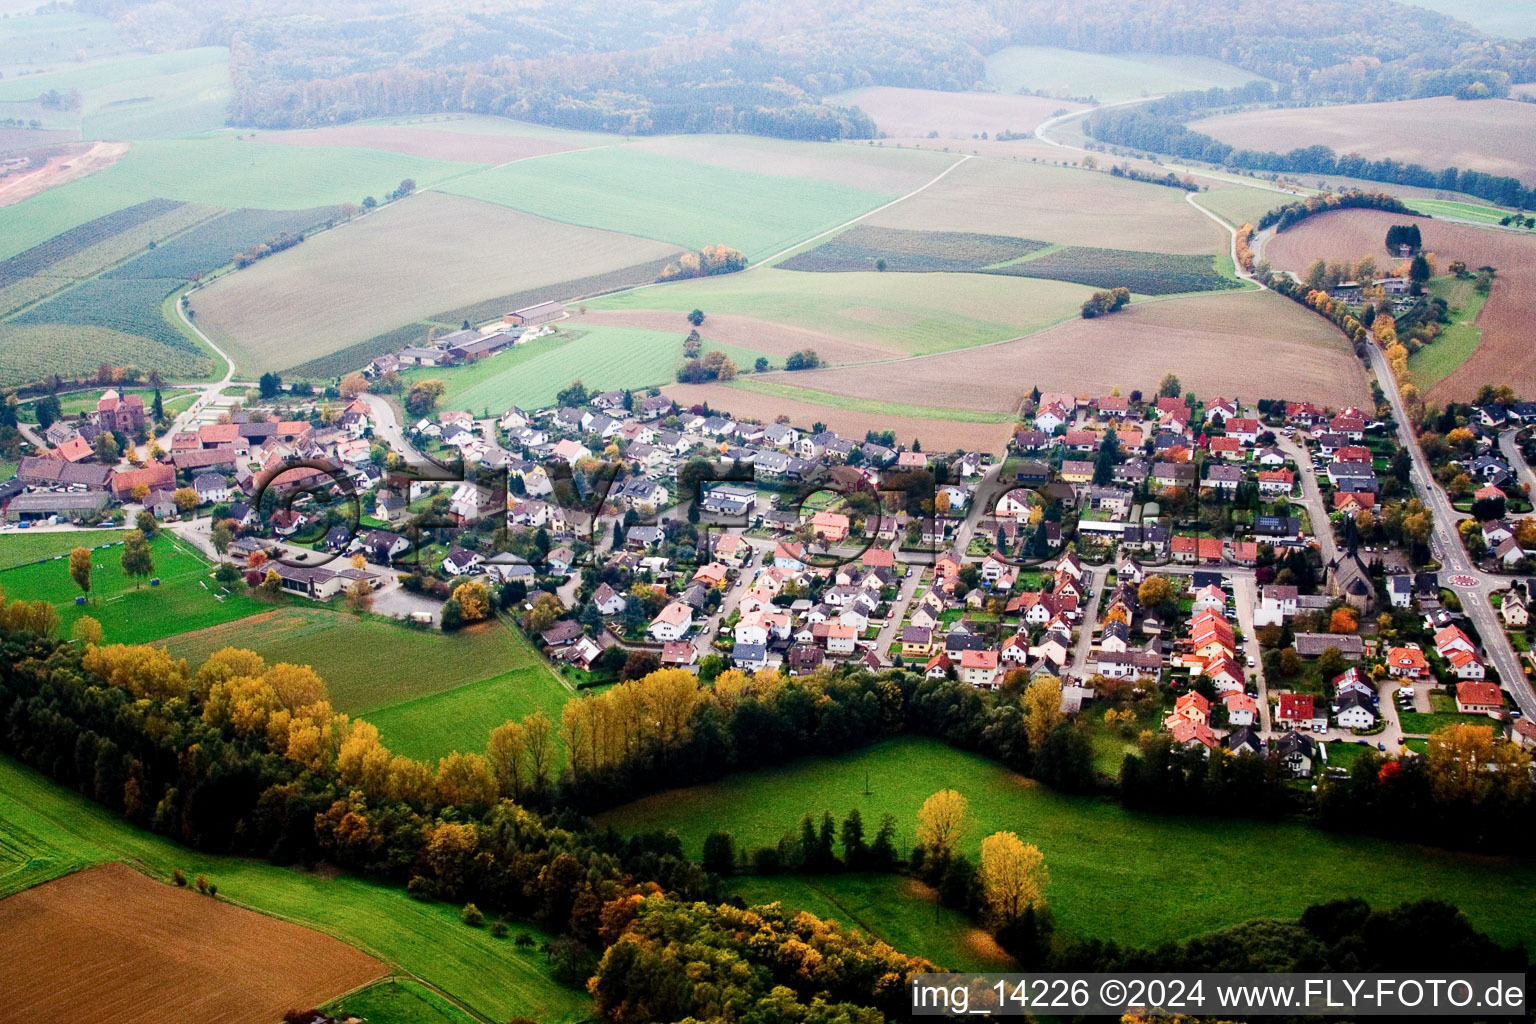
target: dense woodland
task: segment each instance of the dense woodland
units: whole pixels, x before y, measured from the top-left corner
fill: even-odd
[[[506,115],[564,127],[641,133],[724,131],[806,139],[869,138],[877,128],[864,113],[826,102],[826,97],[852,87],[876,84],[958,91],[983,87],[985,56],[1011,44],[1053,45],[1095,52],[1145,51],[1219,58],[1272,79],[1297,100],[1358,100],[1453,94],[1471,78],[1499,86],[1536,79],[1536,49],[1531,45],[1497,41],[1443,15],[1382,0],[1316,0],[1288,5],[1236,0],[1191,5],[1170,0],[1090,0],[1065,6],[1056,0],[951,0],[947,2],[755,0],[680,0],[619,7],[590,0],[555,5],[514,3],[473,11],[454,1],[401,7],[383,0],[336,0],[321,19],[293,0],[259,0],[234,8],[182,0],[79,0],[82,9],[112,17],[127,38],[151,47],[227,44],[232,48],[233,123],[273,128],[321,124],[379,115],[457,111]]]

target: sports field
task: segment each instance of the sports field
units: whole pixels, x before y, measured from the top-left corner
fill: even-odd
[[[0,989],[6,993],[7,1011],[18,1020],[63,1019],[108,1019],[121,1024],[151,1024],[171,1017],[220,1024],[266,1024],[296,1006],[313,1006],[385,974],[384,963],[328,935],[150,878],[121,863],[111,863],[72,874],[0,901],[0,933],[10,954],[0,961]]]
[[[1373,839],[1332,834],[1302,825],[1280,824],[1130,813],[1110,802],[1062,795],[980,758],[922,738],[902,738],[839,757],[806,761],[646,798],[599,817],[622,831],[673,828],[696,857],[708,832],[723,827],[748,849],[774,842],[806,812],[829,810],[838,819],[857,806],[867,824],[888,812],[898,816],[902,850],[910,849],[917,809],[930,793],[953,787],[968,798],[976,823],[961,844],[974,856],[983,836],[1007,829],[1041,848],[1053,876],[1048,896],[1060,928],[1077,936],[1115,937],[1119,942],[1149,946],[1190,937],[1254,918],[1292,918],[1310,903],[1356,896],[1383,907],[1426,897],[1456,902],[1476,925],[1503,943],[1535,939],[1536,867],[1513,860],[1490,872],[1487,860]],[[872,795],[864,796],[866,773]]]
[[[1052,96],[1092,97],[1101,102],[1111,102],[1164,92],[1240,85],[1258,78],[1248,71],[1207,58],[1143,53],[1100,54],[1040,46],[1009,46],[990,55],[986,60],[987,81],[1003,93],[1042,90]]]
[[[7,530],[0,537],[0,571],[35,562],[51,560],[56,556],[65,556],[77,546],[94,547],[119,542],[125,535],[124,531],[105,530],[95,531],[38,531],[30,530]],[[12,597],[26,597],[20,594],[11,594]]]
[[[300,245],[223,278],[191,296],[200,326],[235,359],[238,371],[251,376],[320,358],[442,310],[466,306],[513,292],[545,288],[544,299],[569,298],[563,282],[676,256],[676,245],[551,221],[497,205],[440,193],[424,193],[312,238]],[[275,152],[310,152],[304,149],[273,146]]]
[[[579,378],[590,389],[638,389],[672,382],[683,357],[683,341],[687,330],[672,332],[591,324],[580,327],[581,335],[570,342],[546,337],[529,343],[526,354],[516,350],[483,361],[498,371],[444,399],[444,407],[471,411],[478,414],[487,409],[497,414],[514,404],[528,409],[551,406],[558,392]],[[750,369],[760,353],[718,343],[708,347],[726,352],[741,368]],[[499,368],[495,365],[502,359],[509,360]]]
[[[1092,289],[1070,283],[979,274],[904,274],[872,272],[809,274],[764,267],[733,275],[695,280],[589,300],[592,309],[668,309],[683,312],[693,309],[751,317],[842,337],[889,350],[893,355],[947,351],[1020,336],[1075,316]]]
[[[897,196],[832,183],[702,165],[627,148],[611,147],[570,152],[483,171],[445,183],[441,190],[521,209],[550,219],[655,239],[694,249],[720,244],[741,250],[750,260],[759,260],[887,202]]]
[[[200,853],[133,826],[73,792],[8,759],[0,758],[0,832],[19,855],[38,868],[0,875],[1,891],[16,891],[83,866],[121,860],[161,879],[180,866],[191,878],[202,872],[219,886],[220,899],[330,934],[430,983],[487,1018],[501,1021],[523,1014],[551,1024],[574,1024],[590,1015],[587,996],[554,983],[538,945],[552,936],[524,923],[513,929],[533,935],[536,944],[521,948],[459,921],[459,907],[411,900],[402,889],[378,885],[353,876],[282,868],[264,862]]]
[[[240,583],[226,595],[211,577],[212,567],[197,551],[162,529],[151,542],[155,578],[161,582],[152,587],[148,579],[136,580],[121,572],[121,544],[96,550],[93,560],[92,588],[86,604],[74,603],[80,591],[68,573],[67,557],[0,570],[0,588],[8,599],[45,600],[57,606],[61,621],[61,634],[67,636],[74,621],[85,614],[101,622],[106,642],[131,644],[156,641],[188,629],[194,629],[245,616],[266,608]],[[76,536],[101,544],[117,540],[122,534],[103,530],[101,535],[82,533]]]

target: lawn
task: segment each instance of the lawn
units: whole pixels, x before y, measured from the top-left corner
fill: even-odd
[[[857,928],[904,952],[926,957],[942,968],[980,971],[1013,970],[1016,964],[961,912],[939,905],[931,890],[912,879],[892,874],[846,874],[822,876],[741,876],[730,881],[731,890],[751,905],[781,902],[789,909],[808,912],[824,919],[833,919],[850,928]]]
[[[1038,90],[1061,97],[1093,97],[1103,103],[1130,99],[1154,93],[1241,85],[1259,78],[1251,73],[1209,58],[1141,53],[1100,54],[1040,46],[1009,46],[986,57],[987,81],[1002,92],[1013,93]]]
[[[558,392],[579,378],[590,389],[637,389],[674,382],[676,369],[683,360],[683,333],[589,324],[576,339],[548,348],[546,338],[529,344],[527,354],[517,351],[491,357],[484,362],[494,365],[505,359],[504,369],[472,385],[441,403],[447,408],[468,410],[477,414],[487,409],[496,414],[514,404],[529,409],[551,406]],[[712,342],[707,348],[722,350],[743,368],[748,370],[761,353]]]
[[[982,837],[1005,828],[1040,846],[1054,878],[1048,894],[1060,926],[1068,932],[1145,946],[1192,936],[1258,917],[1291,918],[1312,902],[1356,896],[1382,906],[1428,896],[1456,902],[1477,926],[1505,943],[1536,938],[1530,915],[1536,908],[1536,866],[1505,860],[1491,873],[1488,860],[1381,840],[1333,834],[1306,826],[1131,813],[1110,802],[1062,795],[980,758],[922,738],[902,738],[835,758],[809,760],[642,799],[601,816],[600,821],[624,831],[673,829],[696,856],[708,831],[724,827],[748,850],[773,842],[804,813],[830,810],[838,819],[856,805],[868,824],[889,811],[901,822],[897,841],[904,852],[910,848],[917,809],[930,793],[949,787],[967,796],[977,823],[962,844],[974,856]]]
[[[825,182],[709,166],[617,146],[569,152],[482,171],[445,184],[442,190],[518,208],[559,221],[612,230],[674,243],[695,249],[719,243],[739,250],[758,261],[892,200],[896,196]]]
[[[136,827],[9,759],[0,758],[0,859],[0,894],[17,891],[91,864],[121,860],[163,880],[178,866],[190,876],[205,874],[218,885],[221,899],[323,931],[388,961],[445,992],[482,1015],[499,1021],[523,1014],[553,1024],[580,1021],[591,1013],[586,996],[556,984],[549,975],[538,945],[550,937],[529,925],[513,926],[536,937],[535,945],[520,948],[461,923],[457,906],[411,900],[403,891],[344,874],[303,872],[254,861],[196,852]],[[28,858],[23,869],[12,867],[22,857]]]
[[[77,546],[95,547],[119,542],[126,535],[124,531],[23,531],[7,530],[0,538],[0,571],[69,554]],[[68,577],[64,562],[59,562],[60,573]],[[12,597],[25,597],[25,594],[8,594]]]
[[[1091,289],[1063,282],[983,274],[931,274],[860,272],[812,274],[760,267],[742,274],[694,280],[589,300],[592,309],[658,309],[744,315],[873,344],[897,353],[924,354],[953,350],[1022,336],[1077,316]]]
[[[1496,727],[1498,723],[1485,715],[1439,712],[1428,713],[1411,711],[1402,711],[1399,715],[1402,732],[1406,734],[1427,735],[1447,726],[1462,724],[1489,727]]]
[[[1426,391],[1458,369],[1474,353],[1481,341],[1481,329],[1475,324],[1488,296],[1477,291],[1470,280],[1442,277],[1431,280],[1427,289],[1431,295],[1447,300],[1452,322],[1444,326],[1439,338],[1410,355],[1408,363],[1410,372],[1420,388]]]
[[[112,547],[96,552],[90,597],[84,605],[74,604],[80,592],[70,577],[65,559],[12,567],[0,572],[0,587],[8,599],[47,600],[57,607],[61,621],[61,634],[67,636],[74,621],[85,614],[95,618],[102,624],[107,643],[144,643],[159,640],[190,628],[195,629],[242,617],[267,607],[249,594],[242,584],[221,600],[218,596],[219,585],[210,579],[211,565],[198,553],[163,529],[152,541],[154,574],[161,582],[156,587],[124,575],[120,568],[121,547]],[[98,544],[121,537],[121,533],[102,531]]]

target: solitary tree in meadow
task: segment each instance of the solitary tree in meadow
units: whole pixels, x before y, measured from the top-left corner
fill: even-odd
[[[83,594],[89,595],[91,587],[92,555],[89,549],[84,547],[75,547],[69,555],[69,572],[72,579],[81,590]]]
[[[124,574],[135,578],[136,588],[140,585],[140,581],[154,571],[152,553],[147,539],[142,530],[135,530],[125,538],[121,562]]]

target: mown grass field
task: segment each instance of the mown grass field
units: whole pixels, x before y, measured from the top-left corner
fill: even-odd
[[[683,357],[684,330],[674,333],[637,328],[585,325],[579,338],[539,350],[550,338],[529,343],[529,356],[516,351],[494,356],[484,362],[494,365],[503,358],[511,360],[503,369],[471,385],[440,403],[447,408],[498,413],[513,405],[538,409],[552,404],[558,392],[579,378],[590,389],[643,388],[672,382]],[[723,351],[743,368],[749,370],[760,353],[716,343],[706,347]]]
[[[1197,195],[1193,201],[1228,221],[1235,229],[1245,223],[1256,224],[1265,213],[1294,199],[1294,195],[1253,187],[1230,186],[1226,187],[1214,187]]]
[[[788,909],[807,912],[879,938],[903,952],[924,956],[939,966],[957,970],[1002,971],[1015,969],[1015,963],[988,935],[957,910],[939,905],[934,893],[914,880],[891,874],[849,874],[816,876],[743,876],[733,879],[730,888],[750,905],[780,902]]]
[[[178,866],[192,876],[201,873],[218,884],[221,899],[317,929],[361,948],[430,983],[485,1017],[500,1020],[524,1014],[552,1024],[573,1024],[591,1013],[587,996],[554,983],[538,945],[551,936],[522,923],[513,928],[534,935],[535,945],[520,948],[460,922],[458,907],[412,900],[402,891],[351,876],[304,872],[237,858],[199,853],[132,826],[74,793],[11,760],[0,758],[0,834],[13,852],[0,854],[0,893],[17,891],[87,865],[121,860],[164,880]],[[23,858],[28,867],[12,869]]]
[[[1472,221],[1478,223],[1496,225],[1504,218],[1509,216],[1509,212],[1500,208],[1476,203],[1447,200],[1404,198],[1404,203],[1410,209],[1430,216]]]
[[[925,739],[902,738],[839,757],[805,761],[643,799],[603,815],[600,820],[623,831],[674,829],[695,856],[709,830],[725,828],[747,849],[772,843],[804,813],[829,810],[838,818],[857,806],[868,823],[889,812],[898,816],[902,849],[910,849],[917,809],[932,792],[954,787],[968,798],[976,823],[961,844],[974,856],[983,836],[1008,829],[1040,847],[1053,875],[1048,895],[1060,927],[1071,933],[1144,946],[1184,938],[1259,917],[1291,918],[1311,903],[1354,896],[1385,906],[1429,896],[1457,903],[1477,926],[1504,943],[1536,939],[1530,916],[1536,907],[1536,865],[1511,861],[1459,855],[1394,842],[1332,834],[1304,826],[1130,813],[1112,803],[1061,795],[983,759]],[[864,796],[866,775],[872,795]]]
[[[570,298],[567,282],[676,256],[677,246],[550,221],[511,209],[458,196],[427,192],[384,208],[214,282],[191,297],[200,324],[247,374],[284,369],[335,353],[406,324],[519,291],[537,291],[539,299]],[[303,148],[271,146],[272,150],[310,152]],[[518,307],[507,305],[488,315],[497,316]],[[415,343],[426,340],[423,327]]]
[[[611,147],[570,152],[487,170],[443,184],[442,190],[521,209],[550,219],[670,242],[693,249],[720,243],[740,250],[756,261],[894,199],[896,195],[871,192],[845,185],[701,165],[625,148]]]
[[[1065,97],[1093,97],[1103,103],[1163,92],[1240,85],[1259,77],[1242,69],[1208,58],[1140,53],[1100,54],[1040,46],[1011,46],[995,52],[986,59],[987,81],[1002,92],[1041,90]]]
[[[80,592],[69,574],[66,558],[19,566],[0,571],[0,588],[9,599],[45,600],[57,606],[61,621],[61,634],[67,636],[74,621],[85,614],[97,619],[102,625],[106,642],[132,644],[160,640],[177,633],[243,617],[266,608],[241,585],[219,600],[219,585],[210,578],[212,567],[200,554],[162,529],[151,542],[155,576],[162,580],[158,586],[126,576],[121,569],[121,545],[95,551],[91,593],[83,606],[74,603]],[[95,544],[117,539],[121,534],[104,530]],[[98,536],[83,532],[80,537]]]
[[[537,664],[537,658],[517,630],[497,622],[474,626],[454,634],[412,629],[383,617],[363,616],[327,607],[296,604],[263,610],[240,619],[173,636],[165,644],[172,653],[196,665],[220,648],[232,646],[257,651],[271,664],[280,661],[310,665],[326,682],[334,707],[353,714],[435,694]],[[550,685],[567,693],[547,672]]]
[[[1481,341],[1482,331],[1475,323],[1488,297],[1476,291],[1472,281],[1441,277],[1432,280],[1427,289],[1431,295],[1447,300],[1452,323],[1443,326],[1442,333],[1430,344],[1409,356],[1409,370],[1418,386],[1427,390],[1455,372],[1476,350]]]
[[[28,530],[24,531],[9,530],[0,536],[0,571],[52,558],[57,555],[66,555],[77,546],[94,547],[120,541],[125,535],[125,531],[58,531],[52,532]]]
[[[757,268],[741,274],[687,281],[588,301],[593,309],[660,309],[743,315],[869,343],[899,354],[920,354],[947,351],[1029,334],[1077,315],[1082,302],[1092,291],[1084,286],[1061,282],[979,274],[898,274],[871,272],[824,274],[806,274],[772,268]]]

